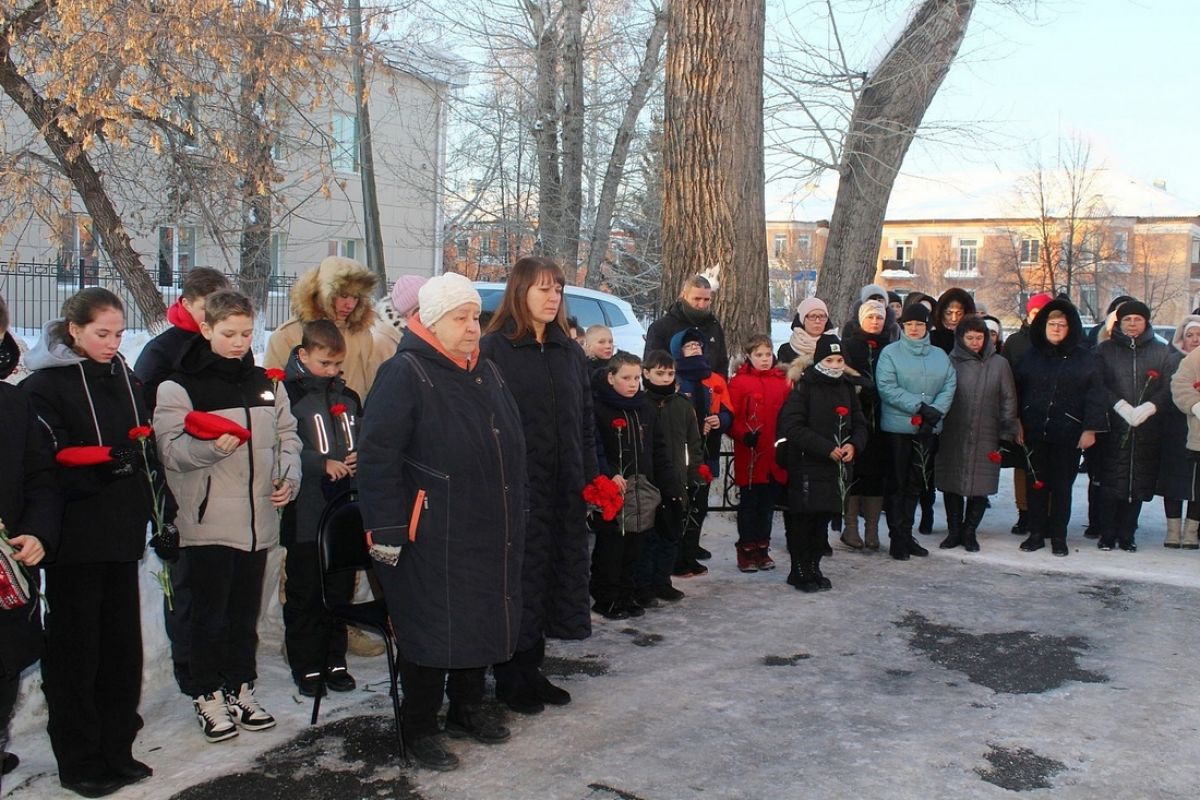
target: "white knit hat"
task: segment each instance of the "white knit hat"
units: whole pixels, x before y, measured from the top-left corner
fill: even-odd
[[[469,279],[459,273],[446,273],[428,280],[418,291],[419,302],[418,315],[422,324],[427,327],[431,326],[447,313],[466,303],[472,303],[481,307],[481,297]]]

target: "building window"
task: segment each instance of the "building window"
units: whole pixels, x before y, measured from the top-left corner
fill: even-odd
[[[777,259],[783,259],[787,251],[787,244],[788,238],[786,234],[775,234],[773,238],[773,257]]]
[[[808,258],[811,241],[808,233],[796,235],[796,253],[799,258]]]
[[[497,259],[502,263],[506,264],[510,261],[509,252],[509,238],[507,234],[502,232],[497,238],[498,240],[498,246]]]
[[[1040,262],[1040,240],[1029,238],[1023,238],[1020,243],[1020,263],[1025,264],[1035,264]]]
[[[335,171],[357,173],[359,169],[359,153],[356,115],[334,114],[332,122],[332,146],[331,165]]]
[[[1113,260],[1124,262],[1128,257],[1128,233],[1124,232],[1118,232],[1114,234]]]
[[[197,147],[197,137],[200,130],[200,123],[195,96],[177,97],[172,100],[166,115],[168,121],[179,129],[171,134],[176,146],[184,149],[193,150]]]
[[[98,279],[99,240],[93,234],[91,217],[85,215],[69,215],[61,218],[59,231],[60,249],[58,268],[58,282],[78,286],[95,283]],[[80,272],[85,275],[81,283]]]
[[[902,269],[909,270],[909,264],[912,262],[914,250],[914,244],[912,240],[895,240],[895,260],[899,262]]]
[[[195,263],[196,232],[194,227],[168,226],[161,226],[158,231],[158,286],[173,286],[175,276],[183,276]]]
[[[958,272],[965,274],[977,274],[978,260],[978,240],[972,239],[959,239],[959,248]]]
[[[454,238],[454,245],[457,259],[465,260],[469,257],[470,241],[469,235],[462,233],[457,233]]]
[[[359,259],[359,254],[363,249],[361,240],[354,239],[337,239],[328,241],[328,255],[333,256],[340,256],[351,259]]]
[[[284,254],[286,250],[287,236],[285,233],[277,232],[271,234],[270,255],[270,274],[272,279],[277,278],[283,274],[284,266]]]
[[[479,240],[480,254],[480,261],[486,259],[490,260],[495,258],[495,249],[493,237],[490,232],[481,235]]]
[[[1193,238],[1191,242],[1190,253],[1190,263],[1194,266],[1200,266],[1200,238]]]
[[[1098,308],[1098,294],[1096,286],[1083,284],[1079,286],[1079,308],[1084,315],[1089,316],[1093,319],[1098,319],[1100,315]]]

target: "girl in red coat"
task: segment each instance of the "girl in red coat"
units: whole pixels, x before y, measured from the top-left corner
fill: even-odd
[[[737,371],[729,386],[734,418],[729,434],[734,442],[734,479],[739,489],[737,558],[738,568],[745,573],[776,566],[768,553],[775,505],[783,500],[783,491],[787,483],[787,474],[775,461],[776,419],[791,389],[785,373],[776,366],[770,338],[764,335],[751,337],[745,348],[746,360]]]

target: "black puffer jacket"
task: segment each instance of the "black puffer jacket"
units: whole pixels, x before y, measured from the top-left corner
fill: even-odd
[[[469,370],[453,362],[410,325],[395,354],[380,367],[367,402],[372,412],[364,416],[357,478],[364,525],[376,544],[402,548],[394,566],[379,561],[373,566],[383,588],[401,654],[415,664],[445,668],[469,668],[507,661],[516,649],[521,610],[521,559],[523,550],[525,446],[518,409],[495,366],[482,359]]]
[[[663,497],[684,497],[687,485],[675,479],[679,476],[672,467],[663,429],[659,423],[658,407],[642,390],[631,400],[622,399],[607,385],[597,389],[593,397],[597,430],[597,454],[600,471],[610,477],[621,474],[627,478],[635,474],[641,474],[660,491]],[[622,420],[620,430],[613,426],[616,420]]]
[[[943,319],[945,313],[951,303],[956,302],[962,304],[964,315],[971,315],[976,313],[975,301],[965,290],[957,287],[953,287],[944,291],[938,299],[931,318],[930,343],[944,350],[948,354],[953,351],[955,344],[955,330],[945,327]]]
[[[5,422],[0,428],[0,451],[6,455],[0,461],[0,520],[4,521],[9,536],[32,535],[39,539],[47,552],[53,552],[57,545],[62,511],[62,501],[54,481],[53,451],[44,428],[38,422],[29,400],[18,389],[0,381],[0,418]],[[12,678],[39,658],[42,651],[41,617],[35,603],[19,609],[0,611],[0,680]]]
[[[176,371],[178,363],[184,352],[194,339],[201,335],[198,326],[179,300],[169,308],[166,315],[172,326],[146,343],[135,362],[134,372],[142,382],[144,389],[144,401],[148,412],[152,415],[156,406],[158,386]]]
[[[1093,474],[1104,491],[1130,501],[1151,499],[1154,495],[1159,464],[1161,439],[1166,412],[1171,405],[1170,380],[1178,364],[1168,345],[1157,340],[1151,327],[1132,340],[1116,326],[1109,340],[1097,344],[1095,350],[1102,378],[1104,403],[1109,410],[1110,431],[1099,438],[1097,445],[1098,462]],[[1141,425],[1131,430],[1122,417],[1111,409],[1121,399],[1136,407],[1145,402],[1152,402],[1158,411]]]
[[[842,513],[842,506],[838,486],[838,464],[830,458],[831,451],[835,449],[841,420],[841,438],[854,446],[856,453],[862,452],[867,443],[867,423],[853,385],[844,378],[830,378],[809,367],[796,384],[780,412],[777,422],[777,435],[787,439],[786,458],[788,477],[788,509],[794,513]],[[845,469],[847,483],[853,480],[852,464]],[[837,412],[838,407],[849,409],[849,415],[842,419]]]
[[[886,327],[878,334],[867,334],[860,329],[850,338],[843,340],[844,356],[847,366],[859,373],[859,377],[849,376],[848,380],[860,388],[858,396],[868,428],[868,438],[866,446],[855,459],[854,466],[856,479],[853,494],[867,496],[881,496],[883,492],[882,479],[887,469],[887,451],[881,426],[881,402],[874,382],[876,365],[883,348],[893,340]]]
[[[514,341],[509,338],[512,329],[490,333],[481,342],[482,355],[496,363],[520,410],[526,441],[527,499],[528,515],[522,571],[523,612],[518,650],[530,649],[543,636],[567,639],[583,639],[591,634],[590,557],[583,487],[598,474],[594,438],[595,424],[589,378],[582,349],[557,326],[549,325],[542,345],[530,334]]]
[[[1019,413],[1026,441],[1043,441],[1074,448],[1085,430],[1102,431],[1107,429],[1103,389],[1098,366],[1092,351],[1082,346],[1084,331],[1077,310],[1068,300],[1056,299],[1045,306],[1029,328],[1031,346],[1017,364],[1014,374],[1018,393]],[[1047,317],[1056,310],[1065,313],[1069,326],[1066,338],[1057,345],[1050,344],[1045,335]]]
[[[35,411],[53,435],[55,451],[74,446],[105,445],[115,447],[131,447],[130,429],[150,422],[143,403],[143,388],[119,353],[107,364],[77,355],[55,333],[54,323],[48,323],[38,344],[30,352],[26,361],[33,372],[21,385],[33,403]],[[143,556],[152,506],[148,480],[139,463],[132,475],[114,479],[106,466],[58,467],[55,477],[66,499],[58,551],[47,552],[46,563],[71,564],[137,561]]]
[[[719,321],[710,313],[697,323],[689,319],[684,311],[682,300],[677,300],[662,317],[651,324],[646,334],[646,343],[643,358],[653,350],[658,349],[670,351],[670,342],[676,334],[693,327],[697,328],[705,335],[704,352],[713,371],[724,378],[728,377],[729,361],[724,331]]]

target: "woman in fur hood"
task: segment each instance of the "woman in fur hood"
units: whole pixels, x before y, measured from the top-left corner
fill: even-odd
[[[347,386],[362,397],[366,397],[382,359],[376,351],[372,330],[375,317],[372,295],[377,279],[364,265],[351,259],[330,255],[318,266],[298,278],[291,292],[292,317],[273,332],[269,339],[264,361],[265,368],[284,368],[294,347],[300,344],[304,324],[320,319],[332,320],[343,333],[347,347],[343,375]]]

